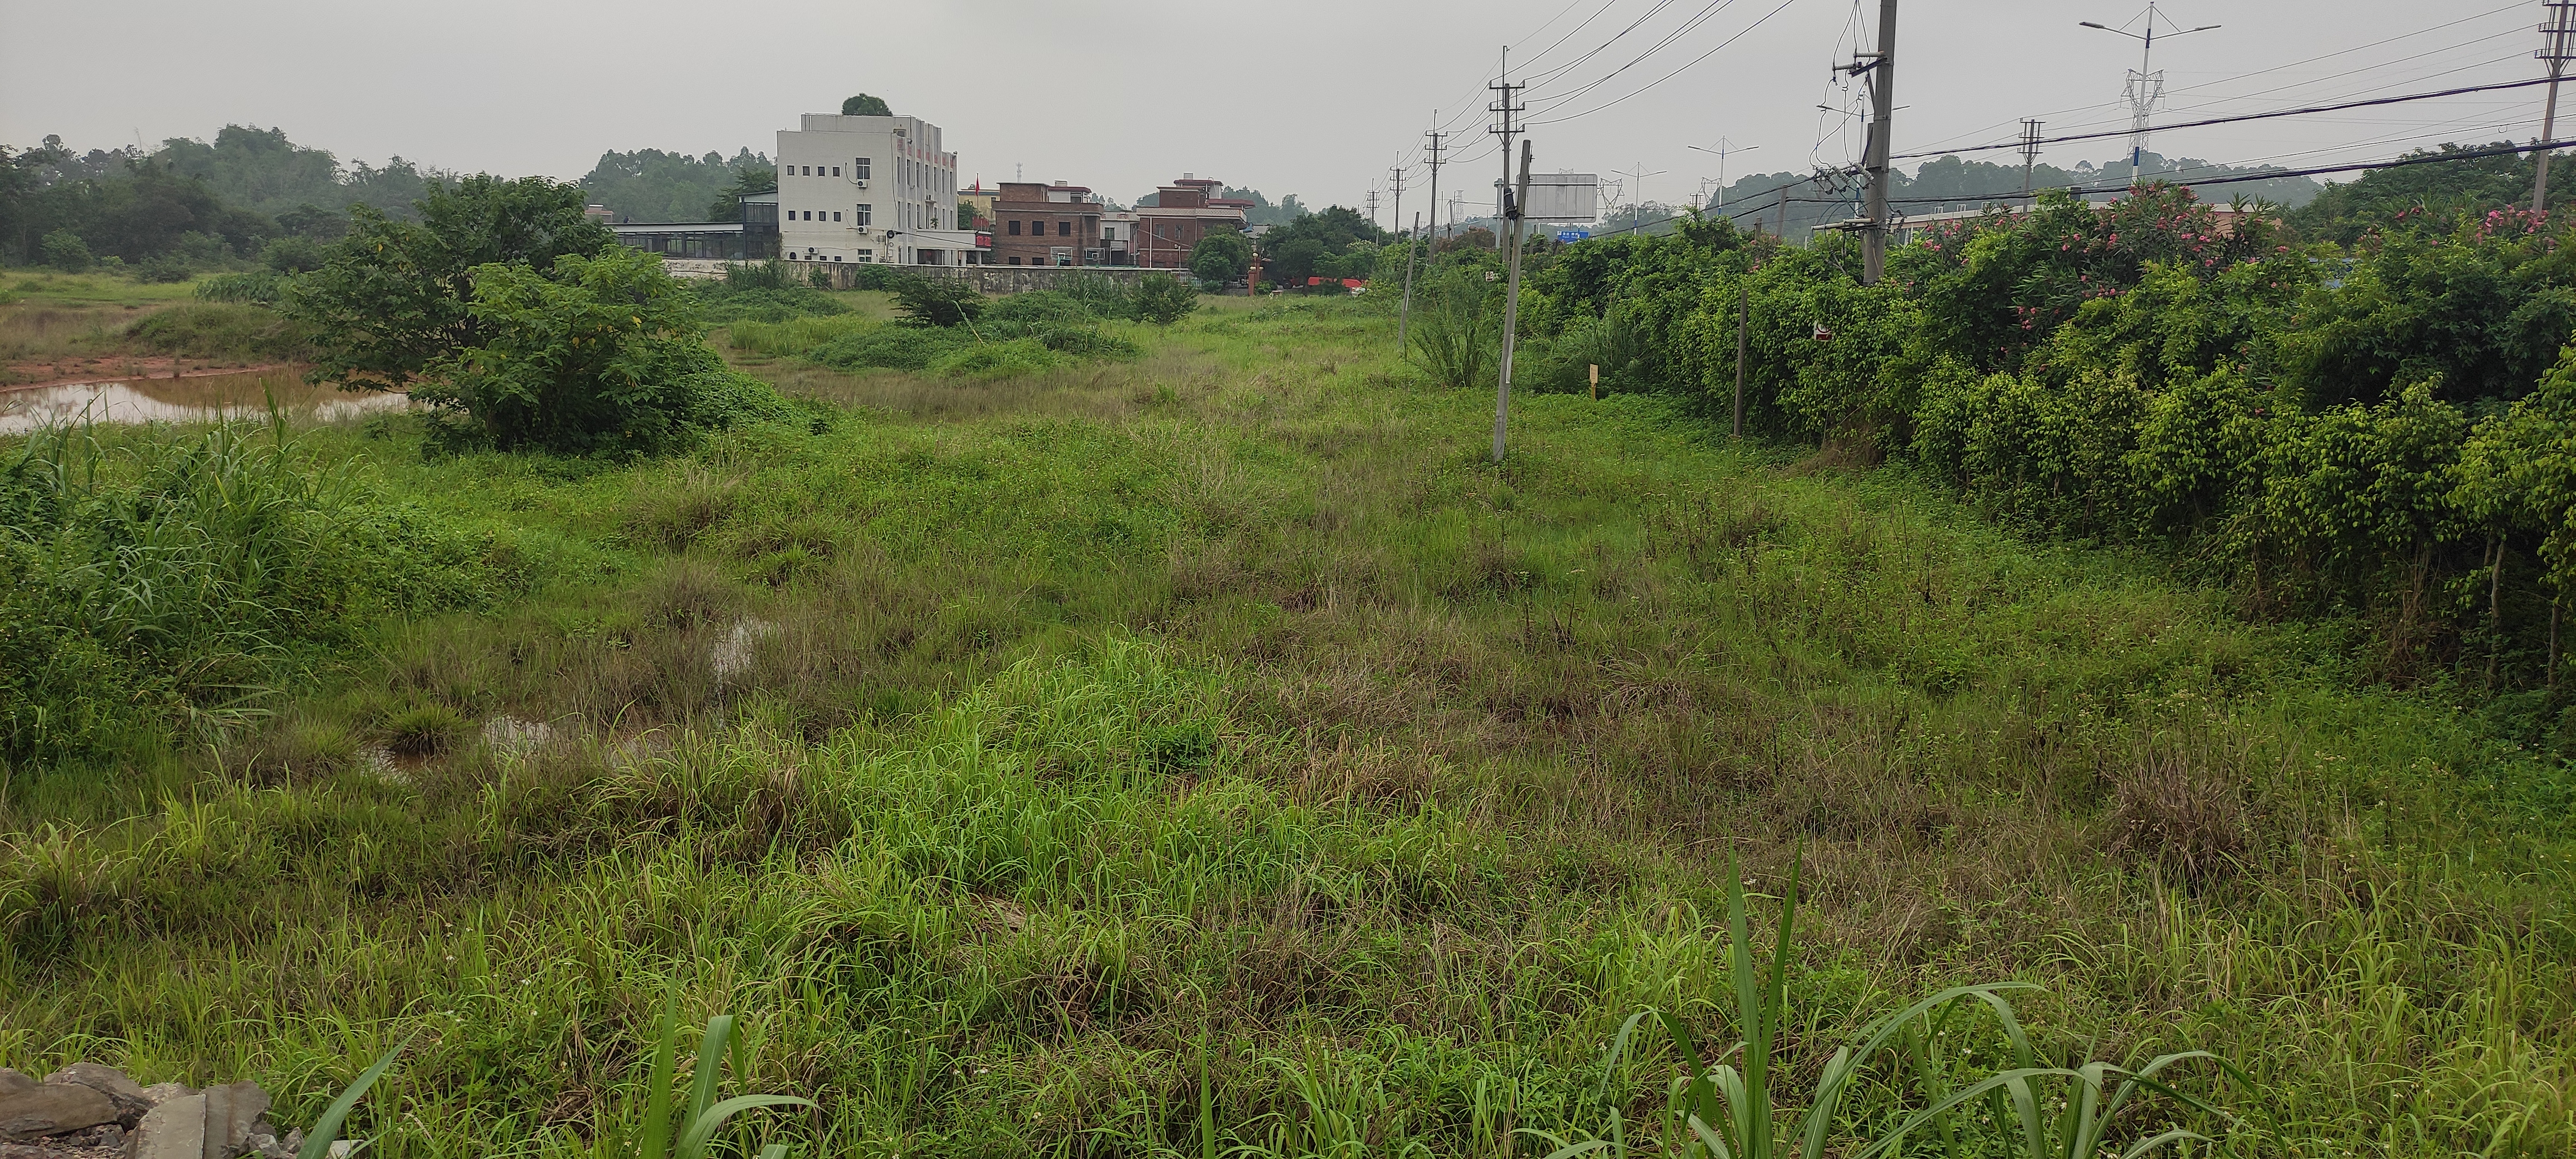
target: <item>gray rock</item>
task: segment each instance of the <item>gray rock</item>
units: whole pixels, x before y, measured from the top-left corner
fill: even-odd
[[[34,1088],[38,1083],[27,1075],[13,1069],[0,1068],[0,1099]]]
[[[352,1140],[343,1139],[332,1142],[327,1151],[327,1159],[350,1159],[356,1152],[359,1142]]]
[[[85,1087],[107,1096],[117,1109],[120,1121],[132,1121],[151,1108],[152,1102],[145,1097],[145,1090],[122,1072],[99,1064],[83,1062],[69,1065],[48,1076],[45,1081],[47,1085],[70,1084]]]
[[[116,1121],[116,1105],[105,1095],[82,1085],[67,1084],[43,1084],[0,1099],[0,1140],[26,1141]]]
[[[206,1096],[199,1094],[190,1094],[168,1099],[158,1104],[143,1117],[127,1150],[132,1159],[202,1159],[206,1149]]]
[[[233,1159],[243,1153],[254,1123],[268,1110],[270,1099],[255,1082],[244,1081],[206,1089],[202,1096],[205,1101],[203,1159]]]
[[[164,1082],[143,1089],[143,1097],[148,1106],[157,1106],[172,1099],[192,1096],[198,1093],[195,1088],[176,1082]]]

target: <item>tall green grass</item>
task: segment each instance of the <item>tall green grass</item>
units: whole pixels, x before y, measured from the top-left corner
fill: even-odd
[[[274,420],[269,424],[221,423],[193,431],[106,432],[94,427],[41,429],[0,454],[0,671],[0,762],[15,764],[105,752],[128,739],[162,733],[209,738],[265,712],[274,693],[319,651],[350,647],[383,618],[477,604],[490,594],[489,544],[409,504],[387,501],[356,481],[351,464],[319,462]]]
[[[546,591],[384,628],[371,663],[317,681],[223,742],[162,752],[182,774],[18,800],[0,832],[0,1064],[33,1071],[92,1056],[148,1079],[256,1076],[281,1093],[281,1121],[311,1121],[346,1069],[418,1030],[420,1047],[351,1117],[385,1154],[597,1155],[632,1140],[673,992],[689,1026],[732,1011],[731,1084],[813,1098],[819,1109],[734,1119],[725,1146],[827,1155],[1544,1155],[1548,1135],[1672,1154],[1737,1118],[1709,1075],[1766,1019],[1774,1149],[1797,1148],[1837,1048],[1851,1046],[1827,1153],[1906,1132],[1909,1154],[2026,1152],[2007,1086],[1921,1119],[1942,1099],[2021,1068],[2048,1147],[2081,1142],[2127,1077],[2108,1069],[2206,1049],[2251,1080],[2157,1072],[2225,1117],[2143,1086],[2095,1126],[2122,1152],[2179,1126],[2242,1156],[2558,1156],[2576,1145],[2576,960],[2562,935],[2576,881],[2557,765],[2491,743],[2471,720],[2352,679],[2313,638],[2236,624],[2137,559],[2016,541],[1889,470],[1859,474],[1681,436],[1652,399],[1542,395],[1515,409],[1514,457],[1487,467],[1490,396],[1438,388],[1398,363],[1387,327],[1339,301],[1272,310],[1218,300],[1132,361],[1016,378],[828,376],[864,419],[727,431],[682,455],[618,466],[485,454],[419,460],[404,441],[308,436],[322,463],[365,450],[368,480],[445,514],[591,545]],[[1735,921],[1732,882],[1779,896],[1796,867],[1795,941]],[[2006,997],[2029,1050],[1974,996],[1882,1031],[1920,997],[1964,985]],[[1769,997],[1749,1019],[1736,982],[1748,959]]]

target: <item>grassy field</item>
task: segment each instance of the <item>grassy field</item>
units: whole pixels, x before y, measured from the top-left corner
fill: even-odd
[[[2150,1098],[2113,1125],[2124,1144],[2181,1123],[2243,1156],[2545,1156],[2576,1152],[2576,781],[2431,701],[2351,685],[2335,626],[2246,626],[2142,557],[2029,544],[1996,532],[1895,467],[1857,475],[1715,437],[1652,398],[1519,398],[1508,465],[1486,464],[1492,397],[1422,388],[1358,304],[1216,302],[1131,361],[986,381],[752,361],[791,392],[837,403],[838,422],[742,429],[684,457],[616,467],[502,455],[426,461],[399,425],[307,431],[308,452],[511,545],[523,592],[484,609],[395,624],[231,739],[95,766],[14,769],[0,806],[0,1064],[36,1073],[85,1056],[148,1081],[258,1078],[303,1123],[377,1053],[420,1036],[354,1122],[387,1156],[618,1155],[642,1116],[645,1043],[663,1006],[745,1019],[733,1089],[807,1095],[819,1111],[743,1118],[732,1144],[790,1143],[806,1156],[1546,1155],[1550,1136],[1675,1151],[1673,1041],[1650,1028],[1609,1053],[1630,1014],[1669,1011],[1704,1044],[1735,1041],[1727,886],[1802,895],[1778,1081],[1793,1105],[1858,1027],[1946,984],[2007,981],[2039,1054],[2059,1064],[2207,1048],[2247,1077],[2189,1063],[2167,1076],[2233,1117]],[[1892,1053],[1866,1058],[1829,1153],[1899,1122],[1924,1089]],[[1931,1071],[1962,1084],[2005,1058],[2006,1037],[1963,1013],[1925,1040]],[[1960,1156],[2025,1153],[1976,1108],[1949,1121]]]

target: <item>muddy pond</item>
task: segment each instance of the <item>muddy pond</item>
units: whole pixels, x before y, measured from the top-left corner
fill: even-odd
[[[346,392],[333,387],[307,385],[292,370],[166,378],[134,378],[0,390],[0,435],[21,433],[47,426],[85,423],[194,423],[221,419],[265,417],[271,399],[292,418],[301,421],[327,421],[406,408],[410,401],[401,394]]]

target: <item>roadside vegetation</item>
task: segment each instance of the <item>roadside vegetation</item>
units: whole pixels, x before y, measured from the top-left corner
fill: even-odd
[[[603,238],[568,185],[473,178],[396,213],[354,209],[348,236],[125,322],[119,343],[292,332],[319,380],[427,404],[361,421],[50,430],[0,443],[0,1065],[36,1073],[87,1057],[146,1081],[258,1078],[288,1121],[392,1155],[1576,1155],[2545,1157],[2576,1148],[2576,776],[2557,731],[2555,576],[2563,565],[2561,247],[2503,217],[2394,222],[2349,251],[2155,192],[2106,215],[2071,202],[1931,233],[1866,290],[1832,243],[1799,250],[1698,220],[1673,236],[1539,247],[1526,290],[1509,458],[1487,460],[1499,326],[1489,248],[1461,238],[1424,257],[1402,350],[1386,245],[1336,214],[1264,237],[1323,277],[1378,270],[1372,290],[1204,300],[1169,276],[994,298],[889,268],[854,292],[798,284],[776,265],[689,285]],[[1745,317],[1748,439],[1729,438],[1737,317]],[[2481,310],[2476,327],[2414,327],[2429,304]]]

